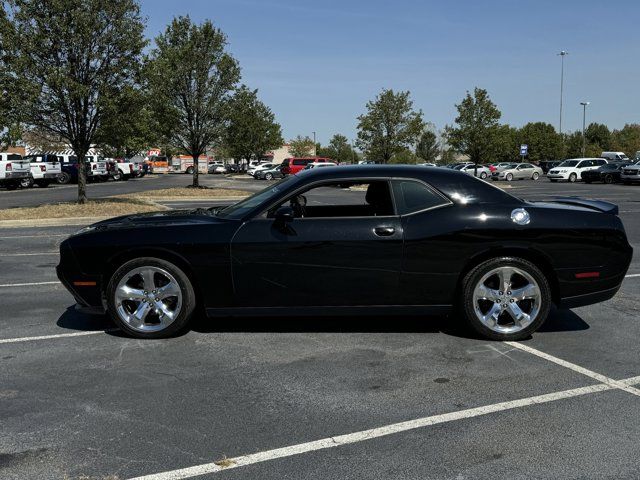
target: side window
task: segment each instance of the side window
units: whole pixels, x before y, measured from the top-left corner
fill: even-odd
[[[397,210],[400,215],[405,215],[437,206],[449,204],[450,202],[426,185],[420,182],[412,180],[394,180],[392,183]]]
[[[287,199],[281,204],[270,210],[267,216],[272,217],[280,206],[289,206],[293,209],[296,218],[335,218],[358,217],[389,216],[394,215],[394,211],[389,184],[387,180],[347,180],[349,181],[330,182],[321,184]]]

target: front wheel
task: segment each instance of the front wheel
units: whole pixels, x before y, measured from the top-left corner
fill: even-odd
[[[508,173],[505,178],[507,181],[511,182],[513,179],[513,174],[509,173]]]
[[[486,172],[485,172],[481,172],[480,177],[480,178],[484,180],[485,178],[486,180],[487,174]]]
[[[568,179],[570,181],[568,182],[575,183],[577,180],[577,174],[575,173],[571,173]]]
[[[483,262],[468,273],[463,280],[463,309],[466,320],[474,330],[484,337],[495,340],[520,340],[528,337],[543,324],[548,314],[551,302],[551,292],[548,281],[542,272],[534,265],[528,261],[517,257],[500,257]]]
[[[268,180],[273,180],[274,177],[272,173],[268,173],[266,174],[265,175],[265,179]]]
[[[539,179],[539,174],[538,172],[534,172],[532,176],[532,179],[535,181]]]
[[[182,270],[170,262],[155,257],[142,257],[128,262],[118,268],[109,281],[106,294],[109,314],[118,327],[130,335],[139,338],[163,338],[173,336],[186,326],[195,308],[195,294],[189,279]]]
[[[610,184],[614,183],[614,179],[612,175],[608,174],[604,176],[604,183],[609,184]]]

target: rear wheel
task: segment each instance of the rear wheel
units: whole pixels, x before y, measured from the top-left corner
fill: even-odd
[[[265,175],[265,179],[268,180],[272,180],[274,177],[272,173],[266,173]]]
[[[608,174],[604,176],[604,183],[609,184],[610,184],[614,183],[614,179],[612,175]]]
[[[542,272],[533,264],[523,259],[514,257],[500,257],[483,262],[468,273],[463,280],[463,303],[465,318],[472,328],[483,336],[495,340],[518,340],[526,338],[541,326],[548,314],[551,302],[551,293],[548,281]]]
[[[20,187],[23,188],[29,188],[33,187],[34,183],[34,179],[32,177],[28,177],[23,179],[20,181]]]
[[[70,183],[71,179],[71,177],[68,173],[64,172],[61,172],[57,177],[57,182],[60,184],[66,184]]]
[[[480,174],[480,178],[482,179],[486,179],[487,175],[487,173],[485,172],[481,172]]]
[[[167,261],[151,257],[144,257],[126,262],[114,273],[107,287],[107,302],[109,315],[121,329],[132,336],[140,338],[165,338],[176,334],[186,326],[195,308],[195,295],[192,285],[184,272],[175,265]]]
[[[185,172],[187,174],[192,175],[194,172],[194,167],[188,167]],[[215,173],[215,172],[216,171],[212,172]]]

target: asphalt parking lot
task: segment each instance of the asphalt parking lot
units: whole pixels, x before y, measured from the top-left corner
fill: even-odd
[[[107,319],[80,314],[73,309],[73,299],[56,280],[57,244],[77,227],[0,229],[0,426],[0,478],[5,479],[122,479],[144,476],[159,480],[182,478],[261,479],[325,479],[619,478],[640,478],[640,263],[635,256],[619,294],[607,303],[571,310],[556,310],[532,339],[512,344],[480,340],[457,328],[455,318],[398,317],[196,320],[190,333],[169,340],[145,341],[122,337]],[[558,195],[574,195],[617,202],[632,246],[640,250],[640,186],[555,184],[544,180],[513,182],[509,192],[527,199],[543,199]],[[264,186],[265,182],[217,179],[220,185],[238,188],[241,181]],[[202,201],[171,203],[172,207],[202,205]],[[166,180],[143,179],[144,184]]]

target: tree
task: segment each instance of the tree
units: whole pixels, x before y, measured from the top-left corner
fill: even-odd
[[[316,146],[311,138],[299,135],[294,139],[290,140],[289,145],[289,152],[292,156],[297,157],[302,157],[314,155]]]
[[[33,127],[63,139],[69,144],[81,163],[96,138],[96,134],[108,110],[113,113],[112,102],[125,87],[130,84],[141,61],[141,52],[146,43],[143,36],[144,25],[141,18],[138,4],[133,0],[11,0],[2,6],[9,9],[0,19],[0,34],[7,57],[14,89],[13,106],[18,109],[22,120],[29,128]],[[87,200],[85,168],[78,168],[78,202],[83,204]]]
[[[280,147],[284,142],[279,124],[275,122],[275,116],[269,108],[257,98],[257,90],[251,90],[242,85],[236,92],[230,102],[229,115],[229,125],[225,133],[224,145],[226,153],[237,161],[243,159],[249,161],[252,156],[259,158],[267,151]]]
[[[330,139],[328,147],[317,147],[316,151],[319,156],[327,157],[339,163],[352,163],[357,162],[357,156],[350,143],[347,137],[341,134],[336,134]]]
[[[570,158],[578,158],[582,157],[582,153],[583,139],[581,131],[576,131],[568,134],[564,134],[564,154],[563,156],[565,159]]]
[[[147,76],[152,96],[154,110],[163,128],[163,133],[171,144],[183,150],[194,159],[193,187],[199,187],[199,158],[209,148],[221,143],[229,118],[228,106],[235,87],[240,78],[240,71],[237,61],[226,51],[227,37],[208,20],[199,25],[194,24],[188,16],[175,18],[162,34],[155,39],[156,48],[152,51]]]
[[[413,103],[410,98],[410,91],[403,91],[396,93],[390,89],[385,89],[372,101],[368,102],[366,106],[367,112],[359,116],[357,145],[365,154],[368,159],[377,160],[388,163],[394,155],[399,153],[415,144],[423,129],[422,111],[413,111]]]
[[[627,124],[620,130],[614,130],[612,137],[612,150],[625,152],[630,158],[634,158],[636,152],[640,151],[640,124]]]
[[[551,124],[542,122],[530,122],[523,126],[517,133],[518,144],[528,144],[528,161],[537,162],[543,160],[548,160],[559,159],[562,154],[562,138]],[[518,155],[517,145],[514,151],[514,157]]]
[[[147,151],[149,147],[157,145],[160,140],[158,123],[150,108],[148,95],[136,86],[126,86],[108,107],[108,112],[96,135],[96,142],[104,154],[111,157],[122,157],[129,158]]]
[[[390,160],[390,163],[397,164],[417,164],[419,159],[409,148],[405,148],[396,152]]]
[[[505,162],[511,162],[518,161],[519,148],[520,142],[518,137],[519,133],[517,129],[505,124],[495,127],[491,132],[491,140],[490,157],[491,161],[496,163]]]
[[[435,163],[436,159],[440,152],[440,146],[435,133],[429,130],[425,130],[422,134],[416,147],[415,155],[424,162],[429,163]]]
[[[457,127],[448,127],[446,132],[448,142],[456,151],[469,156],[471,162],[479,163],[490,157],[493,147],[494,135],[502,114],[490,99],[487,91],[476,87],[472,96],[469,91],[460,104],[456,105],[458,115],[455,121]]]
[[[585,136],[587,143],[596,146],[596,150],[601,150],[596,154],[599,155],[603,151],[608,151],[611,147],[611,133],[609,129],[606,125],[597,123],[591,123],[585,130]]]

